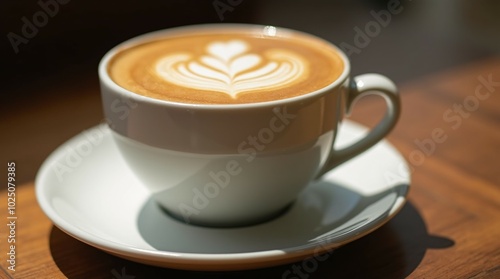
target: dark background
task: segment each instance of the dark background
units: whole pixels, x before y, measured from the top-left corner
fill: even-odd
[[[97,72],[98,62],[105,52],[118,43],[140,34],[160,29],[197,23],[239,22],[281,26],[308,32],[324,38],[338,45],[345,43],[355,46],[356,27],[364,29],[369,22],[374,21],[373,13],[387,9],[388,1],[375,0],[349,1],[316,0],[310,1],[218,0],[105,1],[67,0],[3,0],[0,4],[0,66],[0,127],[2,135],[0,142],[2,159],[18,161],[19,169],[18,174],[21,182],[33,180],[39,166],[52,150],[70,137],[98,123],[103,117],[101,112]],[[423,77],[460,65],[498,55],[500,48],[500,2],[493,0],[460,1],[404,0],[393,2],[400,2],[401,13],[392,15],[389,23],[378,32],[361,51],[350,55],[353,73],[378,72],[387,75],[399,84]],[[38,19],[39,26],[32,37],[18,46],[18,53],[8,39],[15,34],[21,36],[26,20],[32,23]],[[51,3],[52,16],[39,15],[43,10],[41,3]],[[218,13],[214,5],[230,7],[222,14]]]

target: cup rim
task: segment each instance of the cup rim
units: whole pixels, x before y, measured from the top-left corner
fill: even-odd
[[[221,110],[228,109],[243,109],[282,106],[289,103],[305,101],[310,99],[319,97],[334,88],[344,83],[350,72],[350,63],[345,53],[338,47],[332,43],[320,37],[305,32],[283,27],[268,25],[252,24],[230,23],[215,23],[211,24],[198,24],[175,27],[155,31],[136,36],[118,44],[107,52],[100,61],[98,67],[99,80],[115,92],[128,98],[154,105],[167,106],[189,109],[217,109]],[[190,31],[194,32],[198,32],[203,29],[246,29],[262,35],[262,29],[271,27],[277,29],[276,36],[287,37],[296,34],[320,41],[324,43],[336,51],[341,58],[344,64],[343,70],[339,77],[326,86],[311,92],[297,96],[281,99],[267,101],[248,103],[226,104],[211,104],[187,103],[158,99],[138,94],[119,85],[111,78],[107,69],[110,61],[117,53],[125,49],[141,44],[155,40],[157,38],[167,35],[183,34]]]

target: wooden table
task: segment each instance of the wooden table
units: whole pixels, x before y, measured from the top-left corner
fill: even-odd
[[[412,169],[412,185],[408,202],[396,217],[374,232],[337,250],[312,273],[285,277],[295,278],[500,278],[500,58],[493,57],[486,60],[422,78],[400,85],[403,103],[403,113],[398,125],[389,138],[409,162]],[[16,272],[8,271],[8,226],[0,225],[0,278],[260,278],[282,278],[285,271],[302,264],[301,262],[264,269],[232,272],[198,272],[156,268],[117,258],[74,239],[55,227],[43,214],[35,199],[33,181],[17,186],[16,261]],[[77,133],[82,128],[68,125],[68,120],[54,115],[68,109],[69,99],[60,98],[58,102],[37,110],[38,116],[60,122],[48,127],[43,139],[51,149],[61,143],[61,138]],[[96,85],[80,87],[81,91],[93,93],[79,96],[81,124],[95,121],[102,117]],[[359,102],[353,113],[353,119],[366,125],[373,125],[383,109],[383,103],[375,97]],[[14,156],[19,172],[29,172],[28,154],[24,147],[29,140],[21,136],[20,143],[11,142],[11,147],[20,159]],[[7,224],[6,191],[3,187],[0,199],[0,218]],[[12,120],[13,126],[27,122],[26,116]],[[19,129],[19,134],[29,137],[29,132]]]

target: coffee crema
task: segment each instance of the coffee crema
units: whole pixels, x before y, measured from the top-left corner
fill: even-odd
[[[108,66],[108,71],[113,81],[122,87],[138,94],[157,99],[184,103],[205,104],[226,104],[253,103],[284,99],[309,93],[325,87],[337,79],[344,70],[343,60],[335,49],[320,39],[298,34],[283,36],[271,36],[244,29],[215,29],[194,32],[178,33],[174,35],[166,35],[157,40],[143,43],[120,51],[113,57]]]

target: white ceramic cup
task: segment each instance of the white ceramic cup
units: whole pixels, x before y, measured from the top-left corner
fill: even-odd
[[[266,26],[233,24],[216,24],[181,27],[154,32],[131,39],[110,50],[103,58],[99,66],[99,73],[104,112],[119,150],[131,169],[151,192],[155,200],[170,214],[187,223],[211,226],[237,226],[259,223],[278,215],[286,209],[309,183],[340,164],[365,151],[379,141],[394,127],[400,112],[400,101],[396,86],[390,79],[378,74],[366,74],[351,78],[349,61],[344,53],[333,44],[327,44],[339,53],[345,65],[341,76],[325,88],[296,97],[259,103],[212,105],[206,105],[172,102],[146,97],[118,86],[110,77],[107,70],[110,59],[120,50],[161,37],[175,36],[187,32],[233,28],[245,28],[254,32],[263,32]],[[335,150],[333,146],[339,124],[356,99],[369,94],[378,94],[386,99],[387,111],[379,124],[362,139],[347,148]],[[275,28],[276,36],[289,36],[297,32],[307,36],[313,36],[289,29]]]

